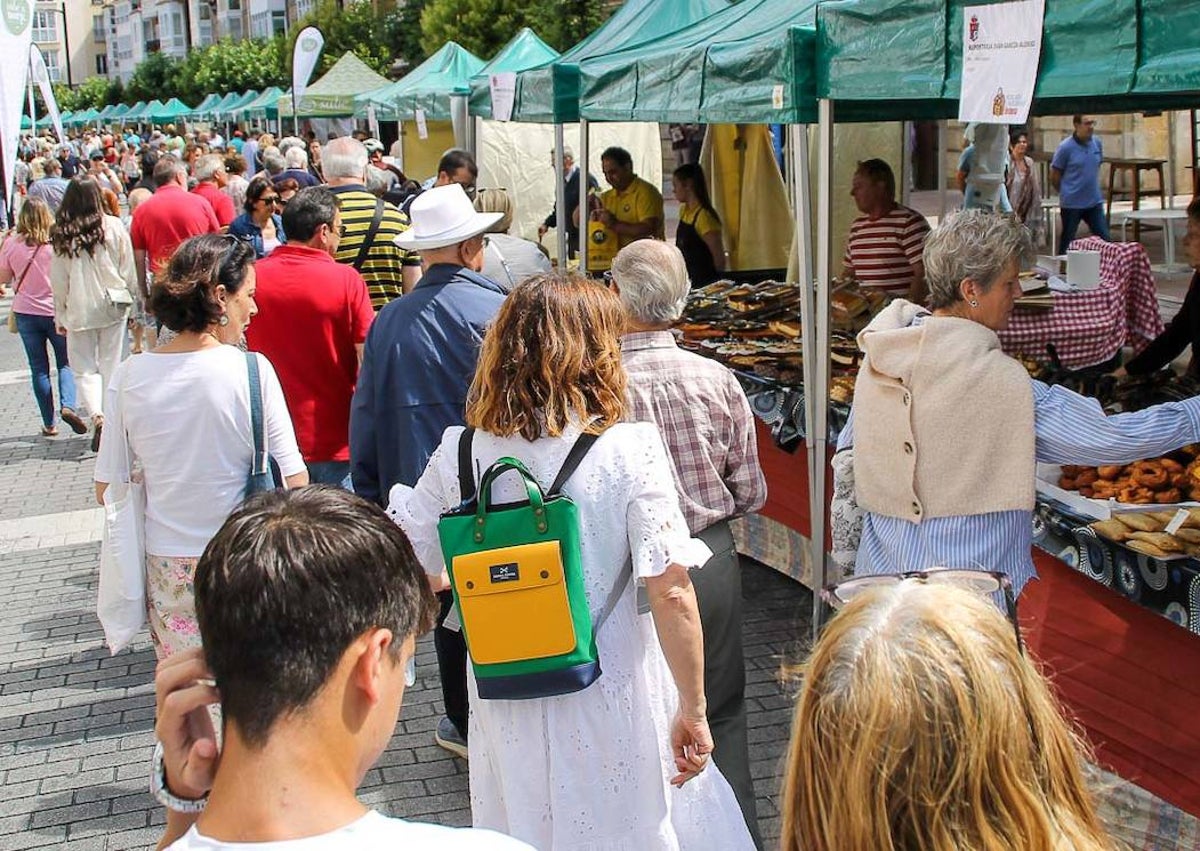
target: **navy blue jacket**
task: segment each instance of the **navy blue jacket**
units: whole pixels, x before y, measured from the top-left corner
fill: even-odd
[[[463,267],[440,263],[429,268],[412,292],[387,304],[378,314],[368,334],[351,408],[350,423],[351,476],[355,493],[385,506],[393,484],[415,485],[447,427],[463,424],[466,395],[475,371],[483,335],[497,313],[506,294],[498,284]]]
[[[254,222],[249,213],[242,213],[231,222],[229,228],[229,234],[247,239],[254,247],[256,258],[260,259],[266,255],[265,247],[261,228]],[[276,231],[276,237],[281,244],[287,241],[282,224],[281,216],[277,214],[272,214],[272,218]]]

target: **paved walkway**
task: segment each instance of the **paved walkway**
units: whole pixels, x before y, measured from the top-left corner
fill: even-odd
[[[147,635],[116,657],[108,656],[94,613],[101,516],[94,502],[91,480],[94,456],[88,449],[88,436],[42,439],[19,338],[0,332],[0,492],[4,497],[0,526],[0,800],[0,850],[34,848],[101,849],[152,848],[160,835],[163,815],[146,790],[153,739],[153,655]],[[777,777],[790,721],[790,703],[776,679],[784,651],[793,650],[810,604],[805,590],[767,569],[752,564],[746,573],[746,623],[752,758],[763,828],[772,845],[778,835]],[[416,687],[407,690],[400,723],[386,753],[368,774],[361,790],[363,800],[389,814],[458,825],[469,824],[466,765],[432,743],[441,703],[433,643],[427,639],[419,647]],[[7,300],[0,302],[0,319],[8,310]]]

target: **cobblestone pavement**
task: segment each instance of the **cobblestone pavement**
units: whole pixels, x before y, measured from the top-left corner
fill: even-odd
[[[86,437],[43,438],[18,337],[0,333],[0,487],[5,510],[0,526],[0,808],[0,850],[34,848],[117,849],[153,847],[161,831],[162,815],[146,790],[152,744],[154,656],[145,635],[115,658],[108,655],[94,614],[101,514],[94,503],[91,479],[93,460]],[[803,634],[811,597],[800,586],[759,565],[747,565],[745,626],[752,763],[763,830],[771,845],[778,835],[777,778],[790,720],[789,701],[776,679],[782,660],[795,657],[797,638]],[[418,685],[406,691],[400,722],[388,750],[363,781],[361,799],[389,814],[457,825],[469,824],[466,764],[434,745],[432,735],[442,706],[432,641],[424,640],[418,649]],[[7,300],[0,302],[0,317],[7,313]]]

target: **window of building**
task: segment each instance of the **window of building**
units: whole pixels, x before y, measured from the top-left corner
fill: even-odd
[[[46,10],[35,10],[33,18],[32,35],[33,42],[41,44],[48,43],[57,43],[57,20],[56,13]]]
[[[108,59],[107,55],[98,55],[96,58],[96,75],[106,76],[108,72]]]
[[[243,24],[240,14],[228,15],[223,19],[222,36],[237,41],[244,39]]]
[[[97,15],[93,17],[93,37],[95,42],[102,43],[106,40],[107,33],[105,23],[104,15]]]
[[[296,10],[297,20],[302,19],[314,10],[316,6],[316,0],[297,0],[296,5]]]
[[[59,51],[51,50],[43,52],[49,79],[52,82],[61,82],[63,78],[59,61]]]

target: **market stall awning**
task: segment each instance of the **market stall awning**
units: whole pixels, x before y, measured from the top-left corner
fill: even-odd
[[[94,108],[90,107],[80,112],[75,112],[72,117],[71,123],[81,125],[87,124],[96,120],[98,113]]]
[[[355,110],[355,97],[363,93],[379,89],[389,84],[388,80],[377,73],[351,52],[346,52],[324,76],[306,89],[297,106],[296,112],[302,117],[337,117],[353,115]],[[290,96],[285,104],[283,97],[277,103],[281,114],[292,115]]]
[[[812,60],[814,51],[816,0],[782,3],[777,0],[744,0],[661,39],[593,58],[579,64],[581,78],[580,115],[594,120],[723,123],[807,123],[815,120],[816,106]]]
[[[193,111],[193,116],[197,118],[206,118],[212,115],[213,109],[222,99],[222,95],[215,93],[209,93]]]
[[[560,54],[548,45],[528,27],[522,29],[492,59],[469,79],[470,94],[469,113],[486,119],[492,117],[490,82],[490,75],[505,73],[517,73],[544,65],[556,59]]]
[[[123,104],[119,104],[114,106],[109,118],[113,120],[123,119],[127,115],[131,108],[129,105]]]
[[[166,103],[162,104],[156,109],[148,108],[146,113],[148,118],[155,123],[173,122],[188,117],[193,110],[176,97],[172,97]]]
[[[423,110],[428,120],[451,120],[450,97],[456,94],[469,95],[469,79],[484,66],[485,62],[453,41],[448,41],[440,49],[398,81],[355,97],[355,110],[358,115],[365,115],[368,106],[374,104],[379,120],[412,120],[417,109]]]
[[[1087,111],[1111,113],[1149,109],[1192,108],[1200,101],[1200,44],[1194,35],[1200,23],[1200,9],[1193,4],[1181,4],[1167,0],[1046,0],[1041,57],[1034,94],[1033,111],[1038,114],[1066,114]],[[837,102],[837,120],[891,120],[954,117],[961,89],[963,8],[958,0],[832,0],[821,3],[817,16],[817,94]]]
[[[574,122],[579,120],[580,63],[588,59],[637,45],[655,42],[728,6],[728,0],[627,0],[606,22],[582,41],[553,61],[543,66],[520,73],[517,80],[513,119],[518,121],[552,123]]]
[[[123,117],[126,121],[136,122],[141,120],[147,106],[146,102],[142,101],[137,101],[126,113]],[[72,124],[74,121],[74,116],[72,116]]]
[[[248,90],[235,99],[225,110],[224,117],[234,120],[237,120],[248,105],[256,100],[259,96],[258,90]]]
[[[273,109],[280,98],[284,93],[280,87],[271,86],[244,105],[238,110],[240,114],[247,117],[264,115],[269,109]]]
[[[242,97],[242,93],[234,92],[228,92],[218,102],[209,108],[209,113],[211,117],[218,120],[223,118],[228,112],[231,107]]]

